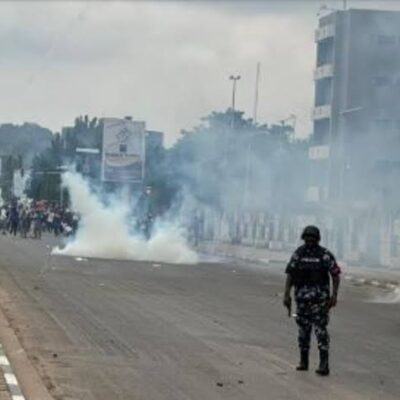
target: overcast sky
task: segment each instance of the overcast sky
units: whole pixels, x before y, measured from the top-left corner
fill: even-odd
[[[93,116],[119,116],[132,115],[135,119],[146,120],[148,129],[165,130],[167,142],[172,143],[179,135],[180,128],[189,128],[198,123],[199,118],[214,110],[224,110],[231,104],[231,83],[228,79],[230,74],[240,74],[242,78],[238,85],[237,106],[252,117],[256,64],[261,61],[259,122],[276,122],[292,114],[297,114],[298,134],[304,136],[311,131],[310,114],[313,95],[313,72],[315,53],[313,36],[317,21],[316,15],[322,3],[339,8],[343,1],[279,1],[152,2],[146,1],[130,2],[58,1],[0,2],[0,123],[32,121],[57,131],[63,126],[71,124],[77,115],[86,114]],[[358,7],[400,10],[400,1],[350,1],[349,6]]]

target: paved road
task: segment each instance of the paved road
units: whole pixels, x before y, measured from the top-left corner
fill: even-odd
[[[294,320],[288,319],[281,306],[282,276],[264,269],[248,268],[240,264],[208,262],[193,266],[95,260],[78,261],[72,258],[49,256],[45,241],[39,242],[1,237],[0,242],[0,284],[1,305],[31,359],[54,398],[96,400],[122,399],[159,400],[268,399],[316,399],[399,399],[400,385],[398,370],[400,363],[400,305],[372,304],[365,301],[374,289],[344,285],[340,304],[332,316],[332,377],[317,378],[313,371],[302,373],[294,371],[297,358]]]

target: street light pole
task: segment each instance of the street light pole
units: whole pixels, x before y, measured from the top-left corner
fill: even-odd
[[[235,108],[236,98],[236,91],[237,81],[241,79],[241,76],[239,75],[236,76],[232,75],[228,78],[233,81],[232,94],[232,131],[234,128]]]
[[[229,79],[233,81],[232,99],[232,110],[235,111],[235,107],[236,93],[236,89],[237,81],[241,79],[241,76],[239,75],[235,76],[231,75]]]
[[[253,119],[255,125],[257,122],[258,107],[259,95],[259,91],[260,71],[260,62],[258,62],[257,65],[256,73],[255,92],[254,104]]]

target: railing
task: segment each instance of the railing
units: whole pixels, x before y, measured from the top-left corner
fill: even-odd
[[[327,78],[332,78],[334,74],[334,68],[333,64],[327,64],[323,65],[320,65],[322,66],[316,68],[314,72],[314,79],[317,80]]]

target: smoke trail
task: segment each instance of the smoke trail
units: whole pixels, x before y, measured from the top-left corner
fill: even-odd
[[[68,172],[63,175],[63,183],[69,190],[73,209],[81,215],[80,225],[75,238],[68,242],[64,248],[54,248],[52,254],[114,259],[153,261],[176,263],[197,263],[197,254],[189,248],[178,226],[168,223],[157,226],[154,234],[148,242],[130,233],[128,222],[128,207],[120,202],[115,202],[109,205],[104,205],[96,195],[92,193],[88,185],[81,176],[75,173]]]
[[[378,303],[389,304],[400,303],[400,287],[396,287],[390,292],[384,295],[381,295],[376,297],[370,302],[374,303]]]

